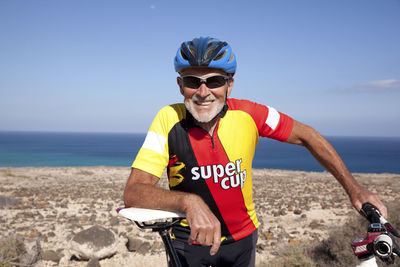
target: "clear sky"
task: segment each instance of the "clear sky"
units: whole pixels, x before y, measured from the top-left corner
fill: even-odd
[[[103,132],[146,132],[156,112],[165,105],[183,101],[176,84],[173,59],[181,42],[200,36],[212,36],[228,42],[237,56],[238,66],[232,97],[245,98],[274,107],[300,121],[312,126],[325,135],[388,136],[400,136],[400,0],[322,0],[198,1],[125,0],[111,1],[92,0],[43,1],[0,0],[0,130]]]

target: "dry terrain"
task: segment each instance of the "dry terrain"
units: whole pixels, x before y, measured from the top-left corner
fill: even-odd
[[[96,167],[0,168],[0,195],[14,198],[20,201],[20,204],[0,206],[0,229],[1,237],[18,234],[26,237],[39,238],[42,251],[55,252],[61,259],[58,263],[48,260],[41,260],[34,266],[86,266],[89,262],[71,259],[68,252],[69,241],[75,233],[95,225],[100,225],[112,230],[119,235],[120,243],[117,255],[100,261],[101,266],[165,266],[165,256],[160,238],[151,232],[138,229],[135,225],[117,215],[115,209],[123,205],[122,194],[125,183],[130,171],[128,167]],[[257,258],[258,264],[274,257],[275,251],[280,244],[293,243],[317,242],[327,237],[328,230],[333,226],[343,224],[348,214],[354,212],[342,188],[332,176],[325,172],[321,173],[277,170],[253,170],[254,201],[260,225]],[[400,182],[400,175],[390,174],[353,174],[359,182],[378,194],[386,201],[399,200]],[[128,251],[126,244],[129,237],[142,241],[135,252]],[[162,178],[160,186],[166,186],[166,177]]]

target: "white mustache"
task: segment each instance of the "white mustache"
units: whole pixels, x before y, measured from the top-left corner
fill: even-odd
[[[216,100],[216,97],[215,97],[211,95],[207,96],[206,98],[202,98],[197,95],[195,95],[192,97],[192,101],[201,102],[213,101]]]

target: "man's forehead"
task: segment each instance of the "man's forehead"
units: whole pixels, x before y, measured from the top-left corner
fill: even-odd
[[[215,68],[203,67],[192,67],[190,68],[186,68],[181,71],[180,70],[180,74],[183,76],[186,75],[205,76],[203,75],[218,74],[227,75],[227,73],[223,70]]]

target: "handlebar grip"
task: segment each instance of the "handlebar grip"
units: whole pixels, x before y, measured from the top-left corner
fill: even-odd
[[[361,209],[360,211],[363,216],[367,218],[370,223],[380,223],[380,218],[381,216],[379,212],[376,207],[371,204],[367,202],[363,204]]]

